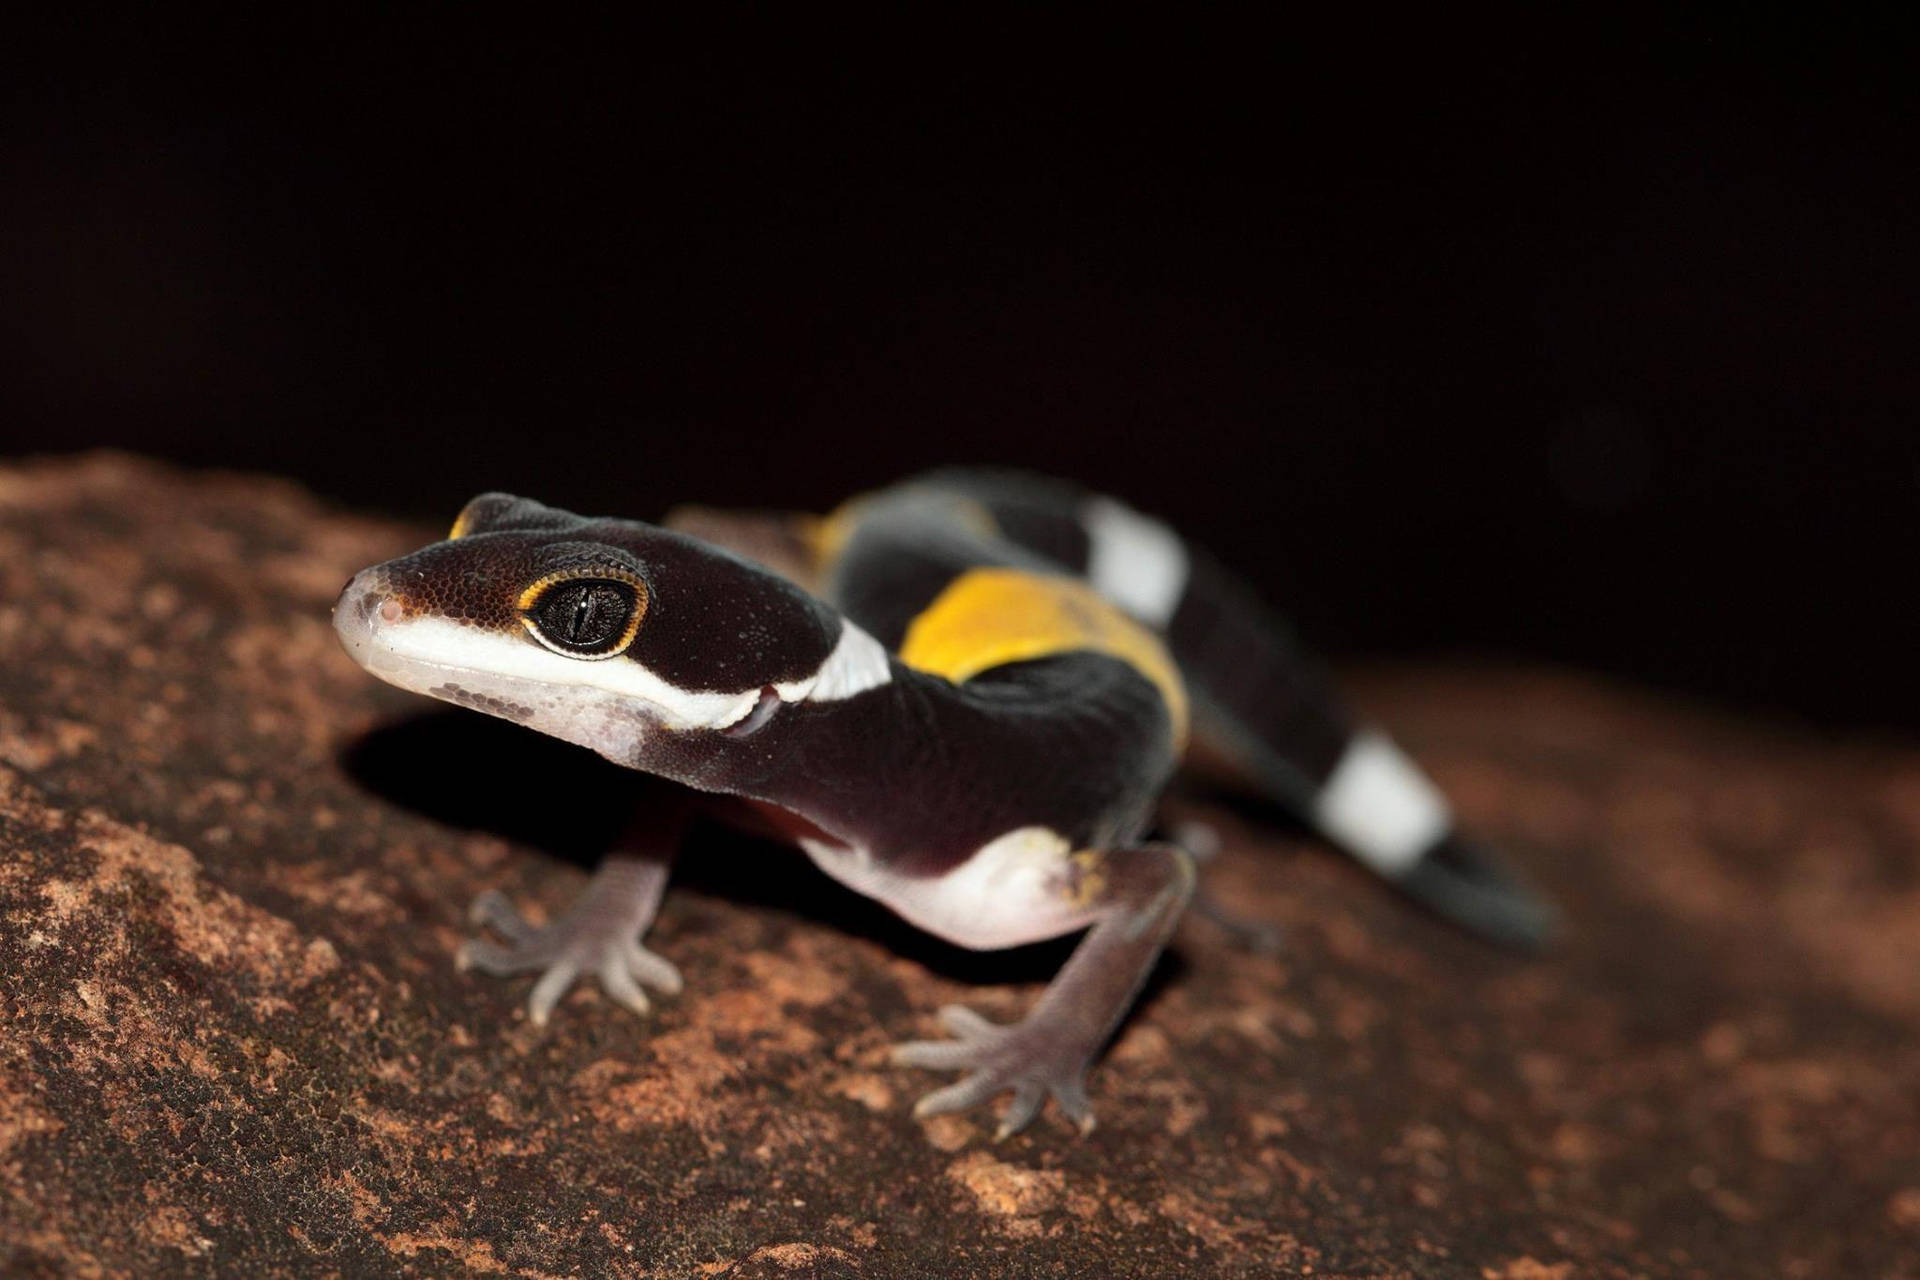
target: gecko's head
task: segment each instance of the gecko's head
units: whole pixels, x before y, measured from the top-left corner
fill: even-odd
[[[462,511],[448,539],[360,572],[344,589],[334,608],[334,625],[349,653],[368,671],[396,685],[524,723],[627,764],[641,764],[645,748],[665,734],[709,731],[738,737],[756,732],[786,703],[848,696],[888,680],[888,658],[877,643],[788,581],[692,538],[636,522],[585,518],[497,492],[476,498]]]

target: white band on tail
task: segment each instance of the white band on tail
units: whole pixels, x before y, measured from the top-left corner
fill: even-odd
[[[1097,496],[1087,501],[1081,511],[1081,521],[1091,541],[1087,577],[1097,591],[1140,621],[1161,629],[1170,621],[1184,593],[1189,573],[1188,555],[1179,538],[1166,526],[1111,499]]]
[[[1377,732],[1363,731],[1355,735],[1314,804],[1314,821],[1320,830],[1378,872],[1392,878],[1408,869],[1451,828],[1451,816],[1444,798],[1411,761],[1391,741]]]

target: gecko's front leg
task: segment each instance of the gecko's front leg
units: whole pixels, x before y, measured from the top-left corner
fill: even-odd
[[[677,800],[661,810],[651,806],[616,850],[605,857],[584,890],[556,920],[544,926],[533,925],[497,890],[487,890],[476,899],[469,915],[473,924],[490,928],[505,941],[480,938],[463,943],[457,964],[501,977],[540,971],[527,1003],[534,1024],[544,1025],[559,1000],[581,974],[593,974],[610,997],[637,1014],[650,1010],[646,986],[669,996],[680,992],[683,980],[674,965],[641,944],[655,918],[686,820],[685,805]]]
[[[924,1096],[914,1109],[917,1116],[964,1110],[1010,1090],[1014,1097],[999,1119],[998,1139],[1026,1127],[1050,1095],[1083,1132],[1092,1130],[1093,1114],[1084,1088],[1087,1071],[1140,989],[1193,892],[1195,878],[1191,857],[1172,845],[1148,844],[1101,852],[1072,854],[1063,861],[1062,874],[1048,879],[1029,901],[1002,904],[1007,912],[1055,912],[1060,927],[1034,936],[1055,936],[1091,919],[1093,926],[1026,1018],[1011,1026],[997,1025],[962,1005],[942,1008],[939,1020],[957,1039],[908,1043],[894,1049],[894,1062],[931,1069],[967,1071],[963,1080]]]

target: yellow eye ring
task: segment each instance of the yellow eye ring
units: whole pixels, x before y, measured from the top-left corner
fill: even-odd
[[[552,651],[576,659],[599,660],[618,656],[630,646],[648,609],[649,593],[645,580],[630,571],[612,566],[579,566],[546,574],[526,587],[515,602],[519,620],[537,642]],[[550,594],[575,583],[595,584],[608,588],[600,592],[589,590],[568,593],[578,599],[555,602]],[[607,612],[616,600],[626,608],[626,616],[613,628],[599,634]],[[554,604],[571,604],[572,608],[553,609]]]

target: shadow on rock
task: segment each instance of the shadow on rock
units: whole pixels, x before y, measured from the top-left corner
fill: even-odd
[[[452,708],[430,710],[381,726],[354,742],[343,754],[343,767],[358,784],[391,803],[451,827],[481,831],[588,869],[621,834],[652,789],[675,786],[612,764],[584,750],[499,720]],[[1044,983],[1057,972],[1078,940],[1076,935],[1003,951],[977,952],[942,942],[822,874],[799,852],[709,819],[695,824],[683,845],[671,885],[759,910],[790,912],[847,933],[869,937],[949,980],[981,985]],[[1145,998],[1180,971],[1180,961],[1169,954],[1156,969]]]

